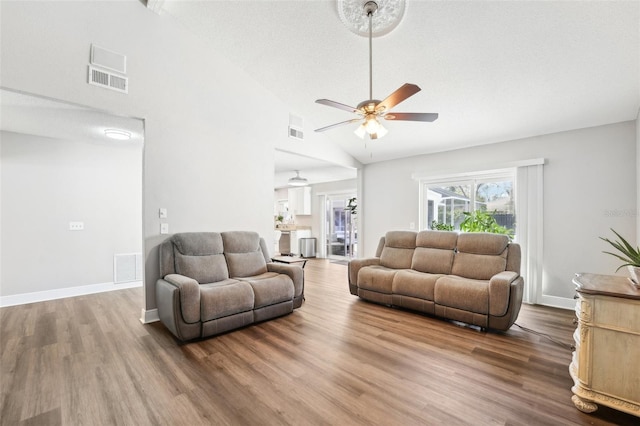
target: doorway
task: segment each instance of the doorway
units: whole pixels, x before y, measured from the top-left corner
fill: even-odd
[[[328,195],[326,198],[325,221],[326,249],[327,257],[336,260],[348,260],[357,257],[357,216],[355,207],[356,194],[354,193]]]
[[[0,129],[0,204],[1,252],[0,261],[2,289],[0,305],[5,306],[142,285],[143,246],[142,213],[142,172],[144,141],[144,123],[141,119],[121,116],[80,105],[3,88],[0,105],[3,119]]]

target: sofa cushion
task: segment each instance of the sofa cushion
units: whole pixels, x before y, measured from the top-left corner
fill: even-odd
[[[229,278],[226,260],[223,254],[207,255],[194,256],[192,255],[185,255],[175,252],[175,269],[177,274],[183,275],[192,278],[201,284],[218,282]]]
[[[230,231],[221,233],[222,240],[224,243],[224,249],[225,253],[240,253],[255,252],[260,250],[260,237],[258,233],[249,231]]]
[[[454,258],[454,251],[431,248],[417,247],[412,258],[411,269],[421,272],[439,274],[450,274]]]
[[[450,274],[454,257],[454,248],[456,247],[457,233],[449,231],[442,231],[426,230],[418,233],[416,239],[416,248],[412,258],[411,269],[422,272],[440,274]]]
[[[373,265],[375,266],[367,266],[360,269],[357,280],[359,288],[385,294],[392,294],[392,286],[393,280],[398,271],[397,269],[388,268],[381,266]]]
[[[201,319],[203,322],[212,320],[247,311],[251,311],[254,306],[254,294],[252,288],[249,283],[230,279],[221,282],[210,284],[201,285]]]
[[[430,301],[434,301],[434,292],[436,281],[444,275],[418,272],[413,270],[400,270],[395,276],[392,283],[392,290],[393,294],[399,294],[405,296],[422,299]]]
[[[227,253],[225,254],[230,276],[234,278],[247,277],[259,275],[267,272],[267,268],[265,260],[261,252],[256,251],[251,253]]]
[[[458,237],[458,233],[454,231],[423,230],[419,232],[416,237],[416,247],[436,248],[439,249],[451,250],[455,249]]]
[[[411,263],[415,247],[416,237],[416,232],[410,231],[391,231],[386,233],[385,238],[385,244],[380,257],[380,264],[388,268],[399,269],[408,269],[411,267]]]
[[[256,276],[240,278],[241,281],[248,282],[252,287],[254,295],[254,307],[255,309],[287,301],[293,300],[294,294],[294,286],[293,282],[289,276],[272,272],[268,272]]]
[[[462,233],[458,235],[457,247],[458,253],[455,255],[452,268],[451,273],[462,277],[480,280],[488,280],[494,275],[505,270],[507,262],[507,258],[509,241],[508,237],[504,235],[485,233]]]
[[[210,232],[195,232],[191,233],[182,233],[176,234],[172,237],[172,241],[177,251],[184,255],[190,255],[195,256],[221,254],[223,253],[223,242],[220,233]]]
[[[222,239],[224,243],[224,249],[230,277],[245,277],[256,276],[267,272],[266,260],[261,248],[259,235],[256,232],[244,231],[221,232]]]
[[[449,307],[480,314],[489,314],[489,281],[468,279],[455,276],[445,276],[438,279],[435,286],[434,295],[434,300],[436,304]]]
[[[226,262],[223,255],[223,242],[220,234],[213,232],[199,232],[195,233],[181,233],[173,235],[170,240],[173,247],[173,269],[175,273],[195,279],[200,284],[220,281],[229,278]]]
[[[458,234],[457,243],[457,250],[461,252],[477,254],[494,255],[498,255],[502,254],[509,244],[509,239],[507,235],[488,233],[480,233],[466,232]]]

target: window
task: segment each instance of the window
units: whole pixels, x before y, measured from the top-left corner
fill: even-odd
[[[543,289],[543,177],[544,157],[501,164],[489,164],[485,171],[460,171],[436,174],[432,171],[412,174],[413,178],[419,181],[420,195],[420,229],[430,229],[433,221],[451,226],[455,229],[459,229],[465,211],[484,211],[494,217],[498,224],[505,227],[513,232],[513,241],[521,246],[521,271],[525,284],[523,300],[529,303],[540,303],[558,306],[554,297],[545,295]]]
[[[421,229],[431,229],[433,225],[447,225],[459,231],[460,225],[468,214],[476,211],[485,212],[494,218],[499,225],[511,230],[514,235],[516,231],[515,191],[515,175],[513,171],[506,171],[501,173],[487,174],[480,173],[473,176],[465,176],[464,180],[449,179],[427,180],[421,180],[421,186],[423,204],[421,222]]]

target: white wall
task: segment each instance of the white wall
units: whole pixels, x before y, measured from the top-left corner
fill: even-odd
[[[10,132],[0,132],[1,186],[2,209],[1,242],[3,249],[1,283],[1,295],[6,296],[64,288],[113,282],[113,254],[142,252],[142,199],[142,144],[103,144],[47,138]],[[69,231],[69,221],[82,221],[85,227],[83,231]]]
[[[289,110],[271,93],[180,26],[169,16],[155,14],[137,0],[122,1],[60,2],[1,2],[0,24],[1,38],[1,73],[3,86],[145,119],[144,190],[145,300],[142,304],[147,311],[156,308],[154,286],[159,274],[157,246],[167,236],[159,235],[158,208],[167,208],[170,232],[243,229],[257,231],[273,242],[273,159],[276,145],[286,145]],[[127,55],[129,86],[128,96],[86,84],[90,43]],[[256,105],[269,105],[256,114],[252,109]],[[343,164],[347,160],[343,157],[335,161]]]
[[[363,171],[363,229],[365,246],[362,255],[369,256],[374,255],[379,237],[389,230],[409,228],[409,222],[419,223],[418,182],[412,179],[411,174],[432,170],[444,171],[468,167],[477,171],[484,164],[496,164],[542,157],[548,159],[544,169],[544,264],[543,295],[572,298],[574,291],[571,280],[575,272],[613,273],[619,264],[615,259],[601,252],[608,247],[598,237],[611,235],[609,227],[632,239],[636,233],[636,124],[632,121],[611,125],[577,130],[490,145],[366,165]]]

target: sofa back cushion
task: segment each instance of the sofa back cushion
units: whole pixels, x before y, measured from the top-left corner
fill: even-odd
[[[457,241],[457,252],[454,258],[451,274],[461,276],[467,278],[483,280],[488,280],[494,275],[505,270],[507,263],[507,259],[509,244],[509,238],[505,235],[486,233],[459,233]]]
[[[230,277],[246,277],[255,276],[267,272],[266,259],[262,249],[261,239],[258,233],[247,231],[233,231],[220,233],[224,244],[224,251],[229,271]]]
[[[446,231],[426,230],[418,233],[416,239],[416,248],[414,252],[411,265],[411,269],[422,272],[437,274],[451,274],[454,257],[454,251],[458,236],[458,232]]]
[[[220,234],[211,232],[199,232],[197,233],[182,233],[173,235],[170,240],[173,250],[174,272],[194,279],[201,284],[221,281],[229,278],[227,266],[223,253],[223,242]]]
[[[410,269],[416,243],[416,232],[410,231],[390,231],[385,234],[385,243],[380,256],[380,265],[386,267],[396,269]]]

